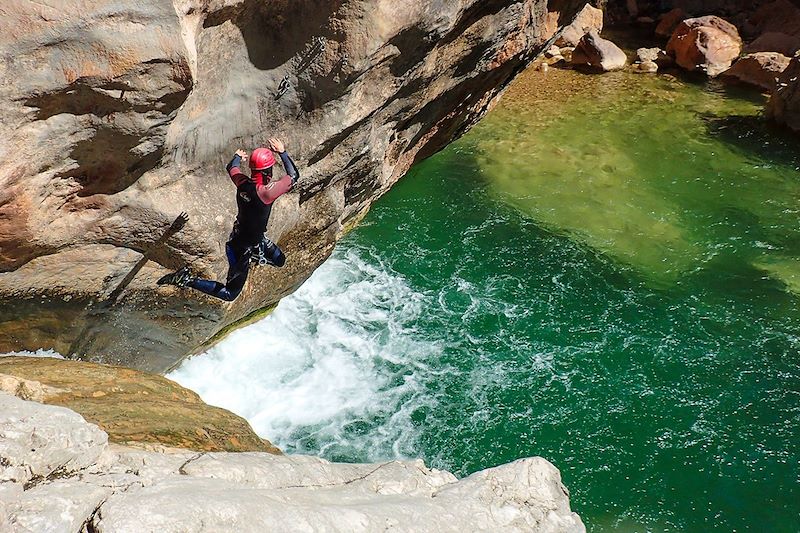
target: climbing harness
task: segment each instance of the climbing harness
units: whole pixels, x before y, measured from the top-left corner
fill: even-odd
[[[277,247],[270,239],[264,238],[259,244],[249,247],[246,253],[249,257],[250,262],[262,266],[275,264],[273,260]]]

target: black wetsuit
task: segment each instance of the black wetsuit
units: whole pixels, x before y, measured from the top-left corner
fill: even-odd
[[[236,154],[226,168],[237,189],[237,199],[238,215],[226,246],[226,251],[229,267],[225,285],[216,281],[201,279],[193,279],[188,282],[188,286],[210,295],[226,301],[232,301],[241,293],[248,275],[251,258],[258,257],[265,263],[280,267],[285,264],[285,256],[278,246],[265,238],[264,234],[269,218],[273,202],[292,187],[299,178],[299,173],[294,163],[287,153],[283,152],[280,156],[287,173],[282,179],[274,181],[270,181],[272,168],[263,171],[254,171],[252,179],[244,174],[238,169],[242,158]]]

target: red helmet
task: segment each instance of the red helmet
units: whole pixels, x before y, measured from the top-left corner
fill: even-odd
[[[249,163],[250,169],[255,170],[264,170],[273,166],[275,161],[272,151],[267,148],[261,147],[254,150],[250,156]]]

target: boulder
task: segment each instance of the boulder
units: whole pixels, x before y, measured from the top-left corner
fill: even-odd
[[[70,356],[161,372],[272,306],[295,289],[330,255],[338,238],[415,163],[435,153],[477,121],[506,86],[544,47],[548,4],[561,5],[560,17],[571,20],[578,3],[519,0],[438,2],[436,10],[414,1],[398,13],[395,3],[366,0],[268,2],[244,0],[143,0],[131,3],[102,0],[64,0],[57,2],[4,1],[0,21],[0,214],[0,352],[48,348]],[[186,264],[200,276],[224,280],[227,264],[224,248],[236,213],[235,196],[224,166],[237,148],[253,149],[272,136],[284,137],[303,177],[294,191],[275,202],[267,233],[287,254],[284,268],[254,268],[243,292],[233,304],[195,293],[154,285],[159,276]],[[190,215],[185,226],[177,216],[184,210]]]
[[[664,51],[659,48],[656,47],[652,48],[639,48],[636,50],[637,60],[639,62],[643,62],[647,61],[654,62],[658,61],[664,54]]]
[[[664,14],[660,19],[655,31],[656,35],[666,38],[671,37],[678,24],[687,18],[688,18],[688,14],[681,8],[675,8]]]
[[[570,25],[566,26],[554,43],[560,47],[573,47],[577,46],[582,37],[592,29],[599,33],[603,28],[603,11],[588,4],[587,3],[576,16]]]
[[[733,61],[738,57],[742,49],[742,41],[735,26],[716,16],[707,16],[683,20],[675,30],[667,45],[667,52],[674,57],[678,65],[690,71],[702,71],[713,77],[728,69]]]
[[[611,41],[601,38],[595,30],[590,30],[579,42],[572,55],[571,61],[572,65],[587,67],[591,69],[606,72],[624,68],[627,62],[627,58],[624,52]]]
[[[746,54],[750,54],[758,52],[776,52],[788,57],[792,57],[800,48],[800,37],[778,32],[765,32],[747,45],[744,50]]]
[[[567,63],[570,63],[572,60],[572,56],[574,52],[575,48],[573,47],[562,47],[560,50],[562,56]]]
[[[213,531],[266,532],[291,530],[316,531],[479,531],[585,533],[581,518],[570,509],[567,489],[562,484],[559,471],[542,457],[527,458],[478,472],[460,480],[448,472],[428,468],[420,461],[393,461],[371,464],[343,464],[312,457],[276,455],[261,453],[188,453],[179,450],[145,451],[115,445],[101,454],[84,453],[80,472],[65,467],[57,476],[44,476],[24,491],[21,483],[0,483],[0,524],[4,531],[94,531],[98,533],[116,531],[147,531],[194,533]],[[23,401],[0,392],[0,431],[6,431],[6,423],[21,413],[36,427],[36,431],[58,443],[74,442],[76,434],[96,434],[99,430],[66,409]],[[24,432],[5,432],[1,439],[3,464],[39,465],[42,448],[29,448],[31,442]],[[65,460],[65,452],[52,445],[47,452],[57,461]]]
[[[634,65],[634,71],[638,73],[656,73],[658,70],[658,64],[653,61],[644,61]]]
[[[790,59],[782,54],[771,52],[760,52],[744,56],[735,62],[731,68],[722,73],[721,78],[728,80],[734,80],[759,87],[767,91],[775,90],[777,80],[783,71],[788,67]]]
[[[784,125],[796,132],[800,132],[800,85],[797,80],[800,76],[800,58],[794,56],[787,67],[780,76],[767,104],[767,116],[773,121],[779,124]]]
[[[750,18],[750,23],[754,25],[759,33],[781,33],[792,36],[800,37],[800,8],[789,0],[776,0],[762,5],[761,5]]]

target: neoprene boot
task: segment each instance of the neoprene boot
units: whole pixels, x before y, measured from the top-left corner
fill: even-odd
[[[186,287],[193,277],[187,266],[182,268],[175,272],[167,274],[161,277],[157,282],[158,285],[173,285],[179,287]]]

